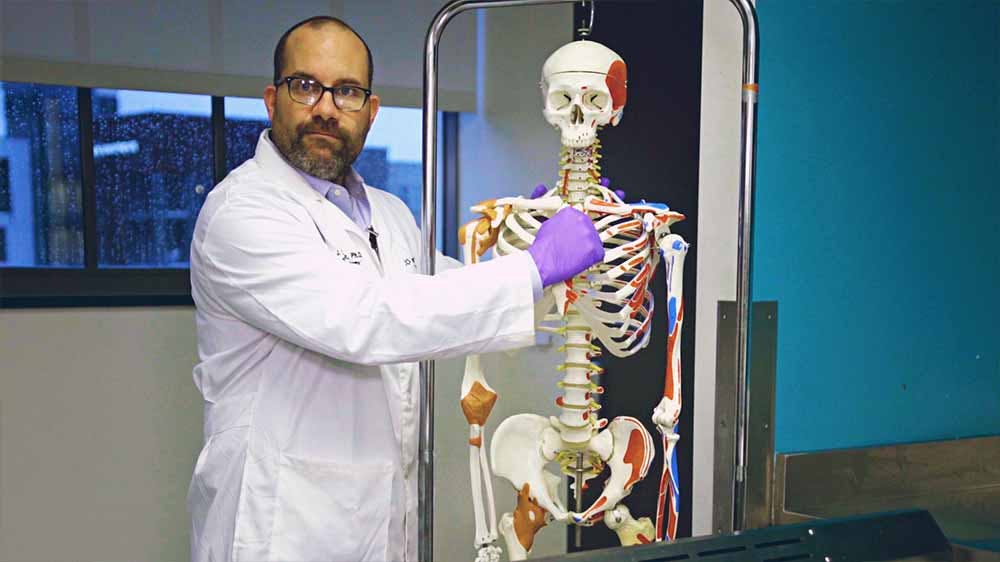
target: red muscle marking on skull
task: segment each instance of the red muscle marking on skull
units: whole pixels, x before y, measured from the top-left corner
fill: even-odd
[[[636,535],[636,537],[638,541],[642,544],[648,544],[652,541],[641,533]]]
[[[617,110],[626,104],[627,92],[627,68],[624,62],[616,59],[611,65],[607,73],[606,83],[612,95],[613,110]]]

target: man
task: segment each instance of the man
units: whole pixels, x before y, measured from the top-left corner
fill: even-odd
[[[379,108],[379,97],[371,93],[372,65],[367,45],[348,25],[334,18],[319,17],[296,24],[279,40],[275,53],[275,76],[263,94],[272,126],[261,135],[254,157],[229,174],[210,194],[198,218],[192,244],[191,273],[200,359],[193,376],[205,400],[205,445],[196,464],[187,503],[192,517],[192,558],[195,562],[416,560],[417,368],[412,361],[513,348],[533,343],[533,304],[543,286],[572,277],[602,258],[604,250],[594,227],[584,214],[568,208],[545,223],[530,251],[430,276],[418,275],[415,264],[422,251],[413,217],[400,199],[365,184],[352,168]]]

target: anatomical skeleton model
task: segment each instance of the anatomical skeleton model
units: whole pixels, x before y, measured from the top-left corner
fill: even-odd
[[[498,256],[527,249],[541,223],[569,204],[591,216],[605,248],[605,260],[570,280],[548,287],[538,306],[544,315],[539,329],[565,337],[562,381],[558,385],[563,394],[555,400],[562,414],[550,417],[526,413],[506,418],[497,428],[491,444],[494,474],[507,480],[519,494],[515,512],[503,514],[498,524],[511,560],[523,560],[530,552],[536,532],[550,520],[589,526],[603,519],[625,545],[675,538],[678,504],[674,447],[678,439],[675,429],[680,413],[680,332],[683,318],[682,291],[683,264],[688,244],[668,227],[685,217],[658,203],[627,204],[600,181],[598,129],[619,123],[626,101],[626,65],[615,52],[593,41],[574,41],[553,52],[542,68],[545,119],[562,132],[559,181],[539,198],[508,197],[484,202],[472,208],[484,216],[463,226],[459,233],[466,263],[475,263],[491,247]],[[666,266],[668,323],[667,369],[664,393],[651,418],[660,431],[664,458],[655,528],[648,516],[635,520],[622,501],[646,474],[655,455],[653,439],[637,419],[625,416],[599,420],[596,396],[604,391],[591,378],[603,370],[591,361],[602,353],[596,342],[618,357],[630,356],[649,342],[653,305],[650,283],[661,256]],[[499,561],[498,532],[489,464],[484,445],[484,427],[497,396],[483,376],[478,355],[467,359],[460,403],[470,425],[470,469],[476,525],[477,562]],[[561,477],[546,468],[551,463],[573,480],[576,511],[568,511],[557,495]],[[607,469],[611,469],[602,493],[593,504],[583,510],[581,494],[587,482]]]

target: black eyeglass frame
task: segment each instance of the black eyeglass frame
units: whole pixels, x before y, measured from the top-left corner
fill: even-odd
[[[298,103],[312,107],[319,103],[323,96],[329,91],[332,99],[337,108],[343,111],[354,112],[359,111],[365,107],[369,100],[373,92],[369,89],[353,84],[342,84],[329,87],[314,79],[302,76],[290,75],[279,80],[273,84],[276,88],[283,84],[285,85],[290,99]],[[295,99],[291,92],[291,82],[294,80],[301,80],[310,81],[317,85],[322,91],[313,104],[308,104]],[[345,87],[353,88],[362,91],[365,95],[363,102],[356,110],[344,109],[337,102],[334,90]]]

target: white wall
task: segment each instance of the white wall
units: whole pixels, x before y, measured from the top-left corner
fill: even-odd
[[[375,64],[375,83],[385,105],[418,107],[422,104],[423,40],[431,20],[447,0],[297,0],[289,3],[264,0],[123,0],[74,1],[50,0],[0,0],[0,80],[49,83],[112,88],[146,89],[218,95],[259,96],[272,75],[272,49],[283,31],[298,21],[318,14],[343,18],[369,42]],[[441,43],[440,103],[443,109],[469,111],[474,105],[475,27],[471,18],[451,24]]]
[[[693,496],[692,531],[694,536],[711,534],[713,492],[714,438],[717,315],[717,303],[721,300],[734,300],[736,295],[741,84],[742,80],[742,26],[738,11],[726,0],[704,0],[701,121],[699,180],[697,327],[695,337],[695,394]]]
[[[470,116],[463,115],[460,126],[459,168],[461,223],[474,218],[468,208],[479,201],[503,195],[528,195],[540,181],[551,185],[558,176],[559,134],[545,120],[542,114],[542,98],[539,86],[542,64],[555,49],[572,40],[572,7],[567,5],[490,10],[479,17],[480,35],[486,37],[479,43],[478,60],[477,113]]]
[[[201,441],[202,402],[190,376],[196,358],[193,312],[189,307],[147,309],[0,310],[0,561],[186,561],[189,523],[184,505],[191,472]]]

